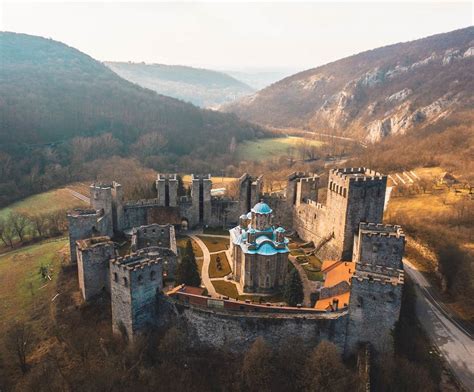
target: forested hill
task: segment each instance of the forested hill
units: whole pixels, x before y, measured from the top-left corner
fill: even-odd
[[[140,157],[145,165],[150,165],[144,160],[153,161],[156,169],[160,169],[160,162],[170,162],[175,164],[184,156],[188,156],[196,162],[198,157],[208,158],[217,156],[225,156],[233,138],[237,141],[254,137],[256,132],[261,132],[261,128],[239,120],[235,115],[203,110],[189,104],[140,87],[121,78],[101,63],[75,49],[56,41],[30,35],[0,32],[0,200],[11,199],[34,191],[25,189],[38,187],[37,180],[52,167],[69,171],[73,159],[75,165],[112,154]],[[36,177],[35,184],[26,183],[33,169]],[[83,150],[82,158],[78,156],[78,143]],[[48,174],[48,180],[61,176]]]
[[[244,83],[224,73],[211,70],[178,65],[150,64],[126,62],[105,62],[106,65],[120,76],[143,87],[151,89],[161,94],[177,98],[192,103],[201,107],[216,107],[224,103],[231,102],[238,98],[252,93],[254,90]]]

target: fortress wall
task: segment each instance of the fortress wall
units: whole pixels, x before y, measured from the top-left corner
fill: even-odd
[[[225,347],[235,352],[246,350],[258,337],[262,337],[271,345],[275,347],[291,337],[299,337],[310,347],[314,347],[322,340],[332,341],[342,353],[345,347],[346,325],[348,317],[347,312],[331,313],[280,314],[276,313],[266,314],[235,312],[206,308],[202,308],[182,303],[160,294],[159,299],[159,315],[161,323],[178,322],[186,328],[192,340],[207,346],[219,348]]]
[[[391,351],[393,347],[393,342],[392,331],[399,317],[403,284],[394,284],[387,282],[383,282],[377,278],[371,279],[354,276],[351,280],[351,294],[349,306],[349,316],[347,332],[347,347],[355,347],[358,342],[368,342],[379,352]]]

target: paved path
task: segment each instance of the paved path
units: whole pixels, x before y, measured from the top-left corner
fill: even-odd
[[[201,249],[203,253],[203,261],[201,273],[201,279],[208,292],[209,295],[213,296],[217,296],[217,293],[210,279],[209,274],[209,269],[211,258],[209,251],[207,247],[201,239],[195,235],[189,235],[190,239],[191,237]]]
[[[416,305],[417,315],[420,321],[431,340],[438,348],[443,355],[454,374],[467,391],[474,391],[474,342],[468,331],[453,319],[443,306],[430,293],[430,284],[422,274],[415,266],[406,260],[404,260],[405,271],[415,283],[417,295],[417,301]]]
[[[311,282],[308,278],[306,272],[305,272],[303,267],[296,261],[296,257],[295,256],[289,255],[289,259],[290,261],[294,266],[297,270],[299,274],[302,281],[304,294],[303,306],[306,307],[310,307],[311,305],[311,298],[312,286]]]
[[[84,203],[90,204],[90,198],[84,195],[69,188],[66,188],[73,196],[80,200],[86,202]]]

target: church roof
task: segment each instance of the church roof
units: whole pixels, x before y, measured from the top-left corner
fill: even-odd
[[[268,214],[272,213],[272,209],[267,204],[263,202],[259,202],[252,208],[252,212],[260,214]]]

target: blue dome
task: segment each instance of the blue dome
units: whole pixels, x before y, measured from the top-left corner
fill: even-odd
[[[252,208],[252,212],[260,214],[268,214],[272,213],[272,209],[265,203],[263,202],[259,202]]]

